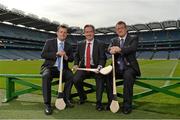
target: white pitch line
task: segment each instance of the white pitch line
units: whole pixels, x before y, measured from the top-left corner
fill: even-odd
[[[177,63],[175,63],[171,72],[169,76],[170,77],[172,77],[175,71],[178,64],[178,61],[175,62]],[[163,87],[169,85],[170,84],[170,80],[168,80],[164,83]]]

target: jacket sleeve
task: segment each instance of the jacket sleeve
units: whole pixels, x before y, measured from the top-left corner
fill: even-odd
[[[74,59],[73,54],[73,50],[71,45],[69,43],[69,47],[67,55],[68,56],[68,60],[66,61],[70,62],[73,62]]]
[[[51,60],[55,60],[56,58],[56,52],[52,51],[51,48],[51,41],[49,40],[48,39],[45,43],[45,44],[42,51],[41,56],[43,59]]]
[[[100,65],[104,67],[106,63],[106,59],[107,59],[105,52],[105,45],[102,43],[100,43],[99,46],[99,52],[100,58],[99,65]]]
[[[136,36],[137,37],[133,37],[130,42],[128,46],[122,48],[121,54],[122,53],[124,55],[136,52],[138,45],[138,37]]]
[[[80,53],[79,50],[79,44],[81,43],[78,43],[76,49],[74,59],[74,65],[79,65],[80,56],[79,53]]]
[[[111,55],[110,50],[110,48],[114,46],[118,46],[117,41],[117,39],[116,38],[112,38],[110,43],[106,51],[107,53]],[[115,53],[118,55],[120,53]]]

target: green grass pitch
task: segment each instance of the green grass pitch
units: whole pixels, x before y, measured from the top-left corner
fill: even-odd
[[[99,112],[95,110],[95,94],[88,94],[88,102],[84,105],[79,105],[75,104],[75,107],[71,109],[69,108],[63,111],[59,111],[54,108],[54,112],[53,115],[49,116],[44,115],[43,108],[43,100],[40,91],[33,94],[29,94],[23,95],[18,98],[17,99],[7,103],[0,103],[0,117],[5,119],[9,118],[22,119],[57,119],[61,118],[70,119],[117,119],[140,119],[147,118],[145,119],[156,118],[160,119],[173,118],[180,119],[180,99],[176,98],[160,93],[159,93],[142,98],[134,100],[134,104],[135,108],[130,115],[125,115],[120,112],[115,114],[114,114],[109,111],[105,111]],[[139,62],[143,78],[144,77],[180,77],[180,60],[139,60]],[[43,61],[39,60],[35,61],[0,61],[0,74],[39,74],[40,68]],[[4,90],[5,86],[5,80],[2,78],[0,78],[0,100],[2,100],[5,92]],[[158,86],[162,86],[166,84],[171,84],[173,81],[145,81],[151,84]],[[134,93],[145,90],[135,85],[134,88]],[[105,92],[103,98],[103,102],[106,103],[107,99]],[[33,80],[34,83],[41,84],[41,80]],[[176,88],[176,89],[171,90],[180,93],[180,88]],[[122,87],[118,87],[118,91],[122,91]],[[52,99],[52,105],[55,101],[55,98]],[[17,85],[16,88],[22,88],[21,86]],[[75,103],[79,98],[74,98]],[[94,82],[94,80],[89,80],[89,82]],[[120,104],[122,101],[122,99],[119,99]],[[74,88],[73,87],[73,92],[76,92]],[[107,64],[110,64],[110,60],[109,60]],[[69,65],[72,66],[72,64]]]

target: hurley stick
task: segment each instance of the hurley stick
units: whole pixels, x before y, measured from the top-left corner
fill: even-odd
[[[113,99],[111,103],[110,108],[111,112],[116,113],[119,109],[119,104],[117,100],[117,96],[116,87],[116,83],[115,79],[116,81],[115,74],[115,66],[114,59],[114,55],[112,55],[112,59],[113,69]]]
[[[55,102],[55,105],[57,109],[61,110],[65,109],[66,105],[63,98],[64,98],[64,96],[62,90],[62,80],[63,66],[63,55],[61,58],[60,65],[60,69],[59,82],[58,92],[58,96]]]

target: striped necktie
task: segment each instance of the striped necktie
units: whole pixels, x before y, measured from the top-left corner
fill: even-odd
[[[88,43],[88,45],[86,51],[86,68],[91,68],[90,61],[91,61],[90,54],[90,47],[91,43]]]
[[[63,51],[64,49],[64,43],[62,42],[61,41],[58,45],[58,51]],[[59,71],[61,67],[60,65],[61,61],[61,57],[59,57],[57,58],[58,62],[58,66],[57,67]]]

